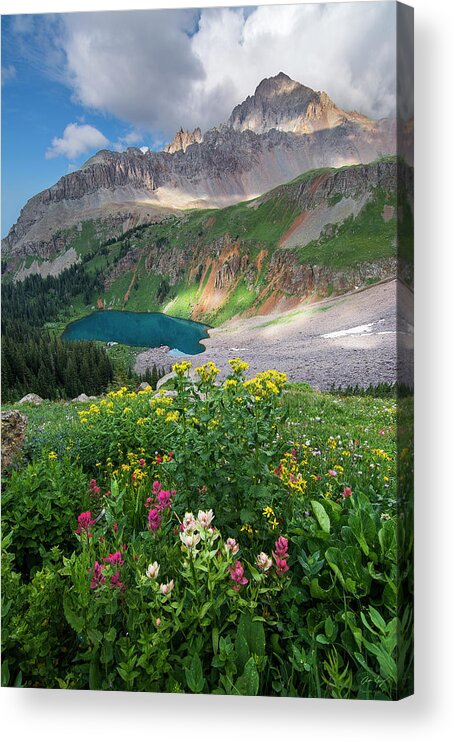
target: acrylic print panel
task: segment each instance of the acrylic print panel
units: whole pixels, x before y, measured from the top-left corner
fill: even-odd
[[[2,15],[2,388],[3,549],[2,686],[149,692],[397,700],[413,692],[412,515],[413,327],[413,12],[401,3],[375,2],[15,15]]]

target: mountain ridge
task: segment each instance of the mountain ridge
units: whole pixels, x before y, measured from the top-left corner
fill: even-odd
[[[130,148],[121,153],[102,150],[86,161],[80,169],[66,175],[51,187],[37,194],[24,205],[18,220],[1,243],[5,254],[46,256],[52,252],[55,233],[63,227],[71,227],[85,218],[103,218],[124,214],[127,222],[129,210],[140,220],[165,218],[170,212],[181,209],[214,207],[219,208],[255,197],[312,168],[371,162],[381,154],[393,154],[396,149],[395,121],[388,119],[373,121],[359,114],[342,112],[325,93],[318,93],[280,73],[260,82],[254,94],[234,109],[227,123],[203,133],[180,131],[164,152],[153,152]],[[264,115],[258,123],[257,114],[259,104]]]

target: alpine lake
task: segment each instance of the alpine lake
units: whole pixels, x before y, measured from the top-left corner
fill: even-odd
[[[152,348],[164,346],[169,346],[174,354],[196,355],[206,350],[200,341],[209,337],[207,332],[208,326],[194,321],[173,317],[157,312],[138,312],[107,310],[98,310],[89,315],[68,324],[63,333],[63,340],[94,340],[119,343],[132,346]]]

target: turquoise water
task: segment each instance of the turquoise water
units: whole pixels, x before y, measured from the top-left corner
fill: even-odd
[[[122,311],[97,311],[79,320],[70,323],[65,329],[62,339],[69,340],[97,340],[151,348],[165,345],[182,353],[192,355],[202,353],[205,349],[200,341],[208,337],[207,326],[197,322],[176,318],[160,313],[141,313]]]

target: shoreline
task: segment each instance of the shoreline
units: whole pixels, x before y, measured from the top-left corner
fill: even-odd
[[[322,391],[335,387],[359,386],[364,388],[381,383],[393,383],[398,380],[412,387],[413,371],[413,293],[395,278],[359,290],[310,304],[304,304],[285,313],[233,319],[221,326],[209,330],[209,338],[204,339],[205,350],[201,354],[172,356],[162,349],[155,348],[139,353],[136,359],[135,372],[143,373],[154,364],[169,368],[178,359],[192,360],[193,366],[199,366],[211,360],[221,369],[220,381],[230,372],[229,359],[237,356],[249,363],[248,376],[273,368],[286,373],[290,382],[305,382]]]

